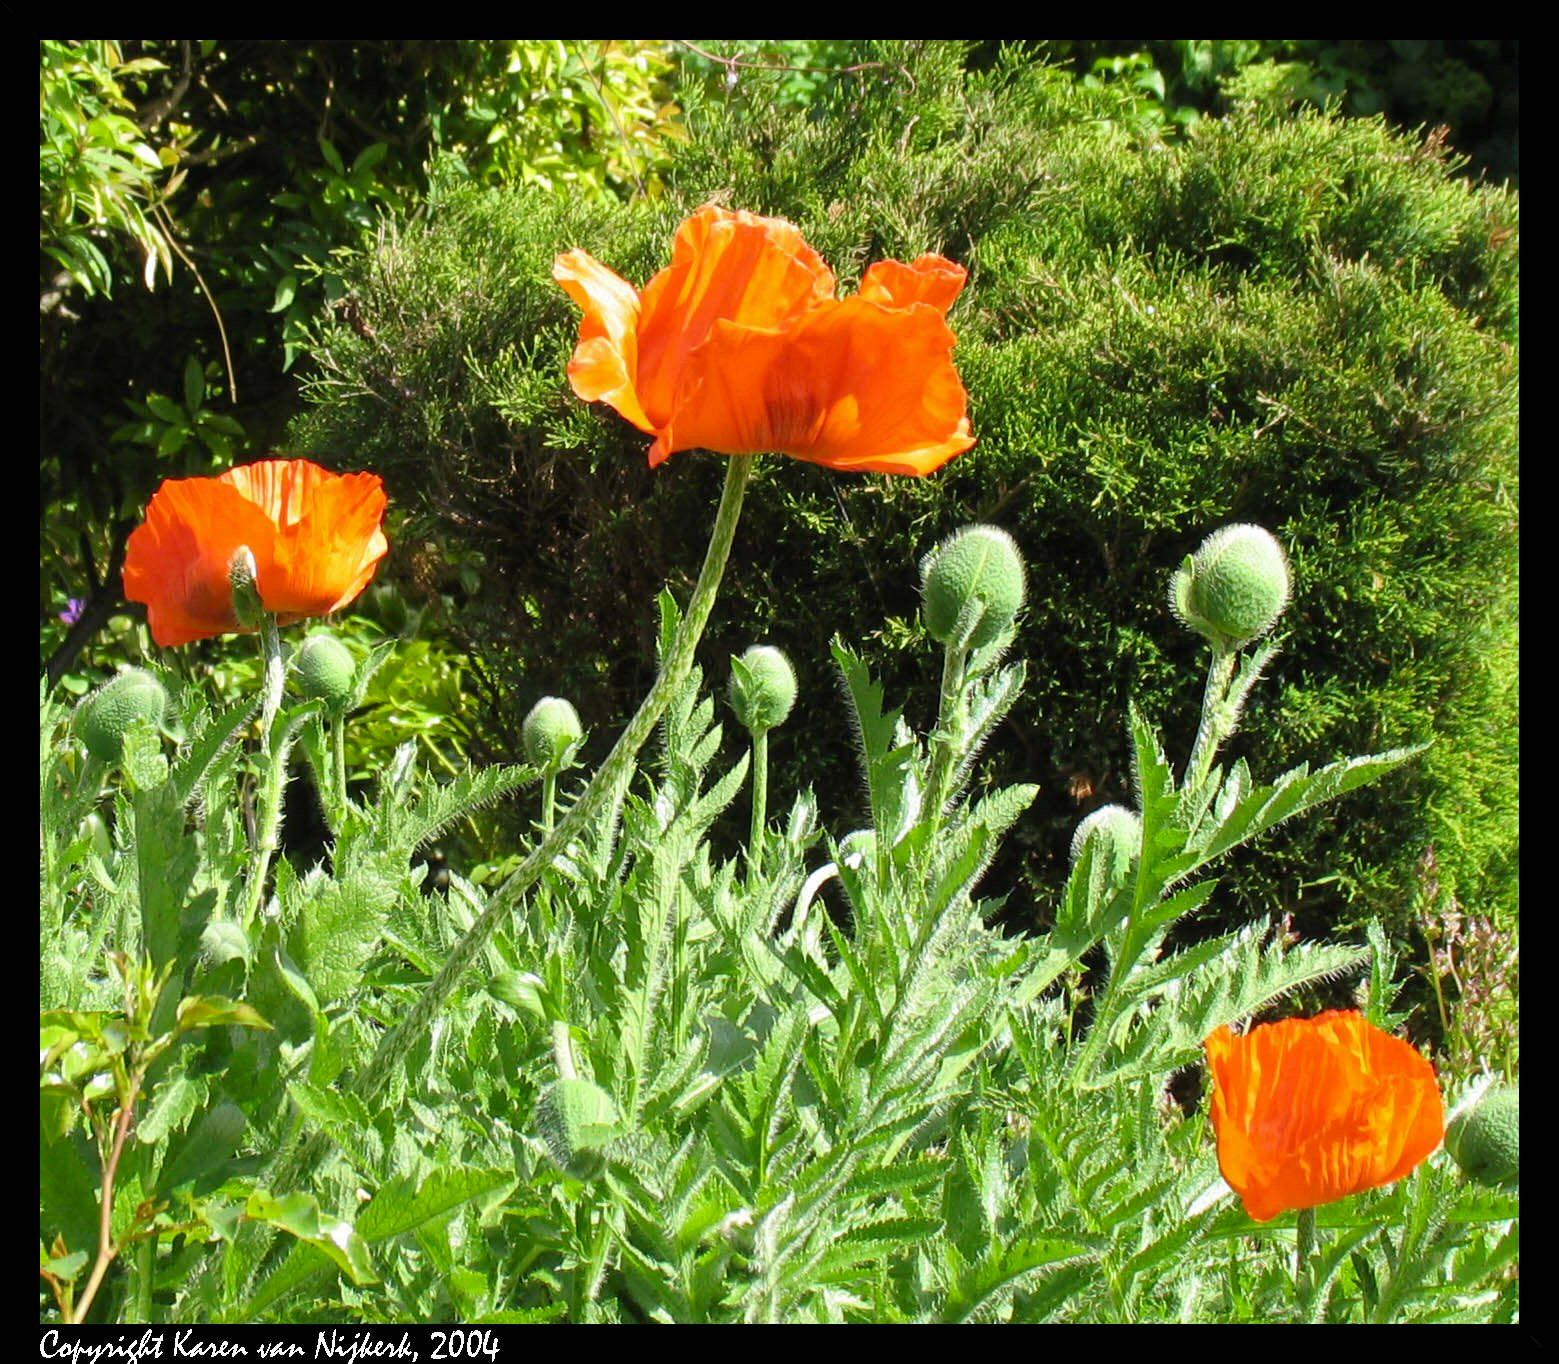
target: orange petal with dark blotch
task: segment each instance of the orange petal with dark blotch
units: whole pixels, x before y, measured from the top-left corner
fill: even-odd
[[[146,604],[150,633],[161,648],[242,630],[234,614],[229,581],[229,564],[238,547],[249,546],[258,561],[269,559],[276,530],[268,518],[237,489],[212,477],[165,481],[151,499],[144,521],[130,534],[122,577],[126,599]]]
[[[655,276],[644,290],[639,313],[637,394],[656,429],[662,429],[673,415],[678,392],[684,388],[692,354],[708,339],[717,322],[765,330],[788,330],[813,310],[832,302],[836,279],[794,226],[784,221],[707,205],[683,223],[675,238],[672,265]]]
[[[961,266],[936,254],[924,254],[910,264],[889,260],[874,263],[867,269],[857,297],[889,307],[905,308],[918,304],[925,304],[935,308],[945,316],[961,292],[967,279],[967,271]]]
[[[1263,1222],[1288,1211],[1317,1206],[1403,1178],[1427,1157],[1444,1137],[1444,1111],[1433,1069],[1410,1045],[1374,1027],[1357,1011],[1332,1011],[1311,1019],[1292,1019],[1254,1029],[1242,1038],[1221,1027],[1204,1043],[1214,1083],[1210,1115],[1217,1135],[1220,1169],[1253,1218]]]
[[[637,396],[639,297],[630,284],[587,253],[576,249],[557,256],[552,275],[584,310],[579,342],[568,366],[569,379],[576,395],[586,402],[603,401],[643,431],[654,430]]]
[[[761,332],[720,323],[692,361],[687,387],[672,422],[662,430],[650,457],[654,464],[676,450],[701,447],[726,453],[774,451],[841,470],[918,475],[928,473],[974,444],[967,418],[967,397],[952,360],[954,337],[939,314],[929,308],[895,311],[856,298],[815,310],[788,333]]]

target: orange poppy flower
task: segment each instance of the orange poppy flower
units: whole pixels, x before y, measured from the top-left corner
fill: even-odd
[[[1312,1019],[1291,1019],[1255,1028],[1242,1037],[1220,1027],[1204,1044],[1214,1081],[1211,1110],[1221,1171],[1253,1219],[1266,1222],[1284,1212],[1313,1207],[1398,1180],[1416,1168],[1439,1145],[1445,1129],[1443,1105],[1432,1065],[1407,1043],[1373,1026],[1357,1011],[1328,1011]]]
[[[972,446],[965,391],[951,357],[955,339],[945,319],[967,276],[962,267],[937,255],[924,255],[911,264],[887,261],[871,265],[856,296],[838,301],[832,272],[791,223],[707,205],[683,223],[675,238],[672,263],[640,292],[582,250],[558,256],[553,276],[584,309],[580,340],[567,371],[575,393],[586,402],[603,401],[655,439],[648,456],[652,468],[682,449],[701,448],[728,454],[776,452],[843,470],[925,475]]]
[[[152,637],[162,648],[249,629],[235,615],[228,570],[235,554],[246,546],[254,558],[261,603],[284,624],[333,612],[358,597],[389,548],[381,527],[386,501],[381,478],[371,473],[336,475],[304,459],[260,461],[214,477],[165,480],[152,498],[144,521],[129,537],[123,576],[126,598],[146,604]]]

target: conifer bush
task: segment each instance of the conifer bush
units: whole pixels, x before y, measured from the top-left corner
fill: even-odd
[[[450,623],[488,662],[502,692],[489,724],[495,757],[520,753],[517,719],[542,691],[574,697],[587,730],[610,734],[654,674],[645,602],[686,561],[685,540],[716,494],[721,462],[678,456],[651,474],[640,434],[609,412],[575,403],[564,376],[577,316],[547,276],[554,255],[578,241],[638,286],[659,268],[676,222],[708,200],[789,218],[849,287],[868,260],[937,251],[968,266],[971,281],[951,315],[978,445],[933,480],[846,479],[807,465],[755,481],[727,580],[731,612],[705,640],[709,665],[762,638],[797,661],[804,754],[775,748],[775,787],[814,787],[833,826],[859,813],[860,789],[832,686],[810,672],[820,639],[867,624],[871,660],[889,686],[909,692],[919,650],[913,565],[954,526],[994,520],[1011,532],[1029,563],[1029,600],[1017,630],[1030,681],[989,753],[992,782],[1033,781],[1040,791],[993,870],[1017,922],[1040,920],[1066,875],[1071,829],[1094,806],[1129,799],[1124,700],[1130,692],[1181,752],[1192,737],[1170,697],[1196,642],[1168,625],[1162,574],[1220,524],[1259,522],[1288,548],[1297,606],[1284,618],[1273,685],[1254,700],[1238,742],[1252,766],[1433,741],[1411,769],[1335,816],[1280,829],[1255,858],[1233,859],[1208,918],[1227,925],[1289,911],[1306,935],[1381,917],[1399,940],[1408,934],[1420,858],[1433,846],[1443,888],[1486,914],[1516,915],[1516,603],[1518,203],[1513,193],[1460,180],[1443,145],[1371,120],[1244,109],[1172,143],[1124,132],[1111,89],[1087,89],[1018,53],[971,74],[957,45],[898,45],[865,53],[881,65],[831,81],[805,111],[780,106],[757,71],[718,103],[686,92],[688,132],[657,200],[613,206],[473,187],[446,168],[419,214],[391,225],[313,338],[312,406],[291,432],[295,446],[381,470],[398,505],[418,508],[416,573],[438,587],[442,561],[481,562],[482,582]]]

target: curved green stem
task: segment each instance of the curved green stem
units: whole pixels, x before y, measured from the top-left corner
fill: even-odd
[[[272,726],[280,707],[284,684],[284,668],[276,617],[266,612],[261,619],[260,630],[262,658],[264,664],[261,721],[262,748],[268,748]]]
[[[1314,1287],[1308,1275],[1308,1266],[1316,1243],[1316,1213],[1314,1207],[1298,1210],[1296,1227],[1296,1250],[1294,1276],[1297,1293],[1301,1302],[1308,1308]]]
[[[592,780],[559,823],[491,896],[487,908],[457,944],[403,1021],[383,1038],[375,1054],[352,1088],[358,1097],[368,1101],[379,1095],[436,1016],[443,1011],[459,982],[513,906],[568,844],[589,827],[630,771],[635,758],[691,669],[695,648],[708,622],[730,550],[755,455],[731,456],[721,500],[703,565],[682,621],[654,684]],[[323,1150],[324,1138],[316,1138],[279,1162],[270,1184],[274,1190],[289,1190]]]
[[[279,845],[280,814],[287,762],[294,736],[303,717],[296,714],[281,732],[270,736],[270,747],[261,795],[254,860],[246,890],[246,899],[242,923],[246,929],[252,925],[262,903],[271,863]]]

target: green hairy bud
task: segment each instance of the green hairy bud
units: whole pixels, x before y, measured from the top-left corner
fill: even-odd
[[[783,723],[792,710],[797,694],[797,681],[793,668],[783,652],[771,646],[755,645],[746,650],[740,658],[733,658],[730,688],[730,703],[740,723],[752,733],[765,733]]]
[[[299,692],[306,698],[322,700],[333,705],[343,704],[351,698],[356,678],[356,663],[350,651],[338,640],[329,634],[319,633],[305,639],[294,656],[293,664]]]
[[[166,692],[156,677],[143,669],[131,668],[122,672],[84,700],[78,709],[75,721],[75,732],[92,755],[106,762],[116,762],[120,759],[124,734],[134,720],[145,719],[156,725],[161,725],[167,702]]]
[[[229,582],[236,619],[247,628],[257,628],[266,614],[257,583],[257,566],[254,555],[248,546],[240,546],[233,554],[229,564]]]
[[[535,766],[545,771],[556,772],[566,765],[583,739],[583,730],[576,709],[565,699],[548,696],[538,701],[525,718],[522,728],[522,741],[527,758]]]
[[[574,1078],[559,1080],[542,1094],[537,1109],[538,1130],[556,1163],[569,1175],[582,1180],[594,1179],[605,1166],[600,1150],[617,1132],[618,1114],[611,1095],[591,1081]]]
[[[1519,1179],[1519,1086],[1491,1088],[1470,1111],[1461,1114],[1450,1124],[1445,1137],[1446,1148],[1469,1178],[1485,1185],[1508,1185]]]
[[[923,617],[928,633],[940,643],[976,649],[990,643],[1012,624],[1025,599],[1026,581],[1024,562],[1016,543],[1007,532],[989,525],[972,525],[959,530],[926,556],[922,563]],[[970,632],[965,640],[959,638],[967,628]]]
[[[1292,584],[1284,550],[1270,533],[1256,525],[1236,524],[1214,531],[1171,578],[1170,605],[1181,622],[1210,639],[1215,645],[1238,646],[1260,638],[1273,628],[1289,601]]]
[[[1140,851],[1142,830],[1140,817],[1134,812],[1118,804],[1110,804],[1095,810],[1082,820],[1075,830],[1070,849],[1070,862],[1076,864],[1090,841],[1094,841],[1097,851],[1107,856],[1112,881],[1124,878]]]

